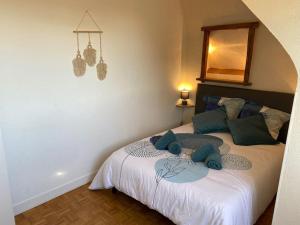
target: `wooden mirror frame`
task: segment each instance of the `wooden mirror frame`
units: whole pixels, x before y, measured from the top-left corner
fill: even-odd
[[[252,22],[250,23],[228,24],[228,25],[206,26],[201,28],[201,31],[205,32],[204,33],[203,43],[202,56],[201,73],[200,78],[196,79],[203,82],[207,81],[214,82],[228,83],[233,84],[245,85],[243,86],[252,85],[249,82],[250,69],[251,65],[253,49],[254,42],[255,30],[259,25],[259,22]],[[241,82],[236,81],[232,81],[209,79],[206,78],[207,65],[208,57],[209,43],[209,39],[211,31],[224,30],[244,29],[242,28],[249,29],[248,37],[247,50],[246,62],[244,76],[244,80]]]

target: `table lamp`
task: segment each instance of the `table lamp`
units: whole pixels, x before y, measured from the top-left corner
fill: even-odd
[[[182,105],[187,105],[187,99],[189,99],[189,91],[187,90],[182,90],[180,93],[180,97],[182,100]]]

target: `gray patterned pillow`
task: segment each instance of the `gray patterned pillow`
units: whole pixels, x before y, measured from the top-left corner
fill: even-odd
[[[218,103],[218,105],[223,106],[225,106],[227,116],[229,120],[236,119],[240,113],[245,103],[245,100],[240,98],[229,98],[221,97],[221,98]]]
[[[290,120],[290,114],[287,113],[282,111],[264,106],[263,106],[261,110],[260,111],[263,115],[270,134],[276,140],[277,140],[280,130],[284,124],[285,123]]]

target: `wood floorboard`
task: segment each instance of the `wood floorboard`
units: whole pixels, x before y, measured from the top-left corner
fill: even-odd
[[[111,190],[89,191],[87,184],[75,190],[54,199],[46,203],[21,214],[15,217],[16,221],[16,225],[174,225],[172,222],[157,212],[148,208],[148,207],[122,193],[113,194]],[[271,225],[274,207],[274,200],[266,211],[255,225]]]

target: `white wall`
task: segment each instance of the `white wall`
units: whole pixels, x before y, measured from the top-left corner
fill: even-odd
[[[154,0],[150,1],[128,0],[97,0],[75,1],[2,0],[0,14],[1,35],[0,76],[0,125],[2,126],[14,203],[18,212],[33,206],[86,182],[101,163],[111,152],[120,146],[163,129],[175,126],[180,118],[174,104],[177,98],[177,86],[179,79],[182,26],[180,6],[176,0]],[[183,62],[184,79],[196,85],[195,78],[199,75],[201,58],[201,37],[200,26],[218,23],[252,21],[255,17],[238,0],[218,1],[205,1],[206,5],[198,7],[204,1],[182,0],[185,22]],[[262,24],[258,31],[255,45],[260,52],[253,61],[251,80],[254,84],[252,88],[293,92],[296,85],[295,70],[289,58],[278,42]],[[94,69],[88,69],[86,76],[78,79],[72,75],[71,61],[75,54],[75,38],[72,32],[86,7],[90,9],[104,31],[104,55],[109,67],[108,77],[104,82],[97,81]],[[276,224],[294,224],[298,221],[299,209],[299,152],[297,148],[300,137],[298,112],[294,112],[275,215]],[[300,57],[298,40],[299,34],[299,4],[297,0],[289,0],[289,4],[282,0],[274,1],[243,0],[258,13],[259,17],[274,33],[289,51],[300,69]],[[294,109],[299,108],[300,103],[296,101]],[[187,11],[185,4],[192,6]],[[62,176],[57,176],[57,172],[62,172]],[[209,11],[207,7],[211,7],[214,11]],[[267,58],[269,66],[265,66]],[[290,207],[285,207],[288,201]]]
[[[172,0],[153,0],[149,1],[131,0],[84,0],[46,1],[30,0],[26,1],[6,0],[1,2],[0,13],[1,41],[0,94],[0,124],[3,129],[3,134],[13,201],[17,213],[36,205],[68,190],[87,182],[106,157],[119,147],[132,141],[179,124],[180,115],[175,106],[178,96],[177,89],[180,73],[182,22],[180,6],[179,2]],[[104,59],[108,65],[108,76],[104,82],[97,81],[95,68],[88,68],[87,73],[83,78],[73,76],[71,62],[76,52],[75,36],[72,32],[87,7],[92,12],[96,20],[104,31],[103,42]],[[84,37],[82,47],[86,46],[88,38]],[[97,38],[92,41],[98,46]]]
[[[202,54],[203,32],[201,32],[201,27],[204,26],[225,24],[258,21],[257,17],[243,4],[241,0],[228,0],[224,1],[216,0],[181,0],[184,21],[182,65],[182,72],[186,81],[192,83],[194,87],[193,90],[196,90],[196,80],[200,75],[200,71]],[[250,81],[253,85],[246,88],[294,93],[297,81],[296,70],[290,58],[282,46],[266,27],[261,22],[256,32],[250,76]]]
[[[4,150],[2,141],[2,137],[1,130],[0,131],[0,203],[1,201],[0,208],[0,224],[3,225],[15,225],[14,220],[12,208],[11,197],[9,186],[9,183],[7,173],[6,162]]]
[[[299,90],[300,86],[300,82],[298,82],[294,103],[288,138],[280,181],[273,221],[273,225],[292,225],[299,224],[300,218],[300,181],[299,177],[300,165],[300,107],[300,94]],[[262,1],[258,0],[243,0],[247,5],[266,25],[279,40],[290,55],[297,69],[299,76],[300,68],[300,4],[299,0],[279,0],[275,1],[271,0],[266,0]]]

